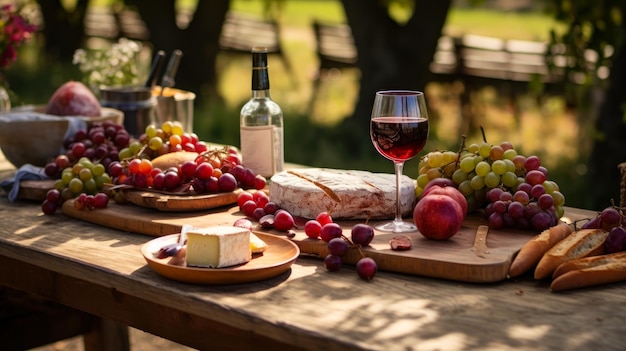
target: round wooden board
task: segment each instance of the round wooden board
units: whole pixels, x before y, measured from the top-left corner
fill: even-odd
[[[205,210],[233,204],[237,202],[237,197],[241,190],[239,189],[232,192],[201,195],[173,195],[156,192],[137,190],[127,190],[125,196],[128,201],[138,206],[156,209],[160,211],[171,212],[179,212]]]
[[[170,258],[159,259],[154,257],[153,253],[166,245],[176,243],[180,234],[167,235],[151,240],[142,247],[141,252],[150,267],[160,275],[173,280],[190,283],[207,284],[230,284],[251,282],[269,279],[287,271],[299,256],[300,251],[297,245],[290,240],[270,234],[255,232],[257,236],[265,242],[268,246],[264,253],[253,256],[250,262],[236,266],[216,269],[181,266],[169,264]]]

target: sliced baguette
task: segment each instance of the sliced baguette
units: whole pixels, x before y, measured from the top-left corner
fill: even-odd
[[[626,262],[626,251],[622,251],[624,252],[620,252],[595,256],[581,258],[570,261],[565,262],[558,266],[554,272],[552,278],[555,279],[560,276],[564,274],[575,270],[579,270],[591,268],[621,261]]]
[[[516,277],[526,272],[535,267],[545,253],[557,243],[572,233],[572,228],[563,222],[544,231],[530,240],[522,247],[509,268],[509,277]]]
[[[618,254],[604,255],[575,260],[579,262],[569,266],[572,270],[565,271],[565,267],[561,272],[551,283],[550,288],[553,291],[559,291],[593,286],[617,282],[626,280],[626,253],[623,252]],[[571,268],[574,267],[585,267],[587,268]],[[565,265],[572,262],[562,264]]]
[[[574,232],[559,242],[546,252],[538,263],[534,273],[535,279],[543,279],[551,277],[553,273],[559,265],[565,262],[584,257],[598,255],[604,253],[604,241],[608,235],[607,231],[600,229],[584,229]]]

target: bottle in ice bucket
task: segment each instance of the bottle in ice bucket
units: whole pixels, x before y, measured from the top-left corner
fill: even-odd
[[[251,169],[256,173],[268,177],[283,170],[284,161],[283,134],[283,114],[280,106],[271,99],[270,94],[269,75],[267,62],[267,48],[254,47],[252,51],[252,97],[242,108],[240,114],[240,144],[243,164]]]

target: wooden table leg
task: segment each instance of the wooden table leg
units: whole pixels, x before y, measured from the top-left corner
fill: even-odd
[[[130,351],[129,334],[129,329],[127,325],[110,320],[98,318],[94,324],[90,332],[83,335],[83,338],[85,351]]]

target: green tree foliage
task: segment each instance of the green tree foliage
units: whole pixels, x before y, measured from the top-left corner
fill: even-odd
[[[591,154],[588,161],[589,170],[586,183],[589,194],[587,207],[599,210],[609,205],[611,200],[619,201],[619,189],[620,177],[617,167],[619,163],[626,162],[626,49],[624,42],[626,35],[626,0],[547,0],[548,8],[554,15],[557,20],[566,24],[567,30],[562,33],[552,33],[553,44],[560,44],[561,50],[554,53],[555,65],[557,57],[566,57],[566,65],[562,67],[564,75],[563,84],[577,89],[570,89],[575,99],[585,96],[590,87],[600,88],[604,97],[601,105],[593,108],[598,117],[590,127],[595,129],[592,134],[595,138]]]

